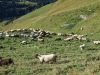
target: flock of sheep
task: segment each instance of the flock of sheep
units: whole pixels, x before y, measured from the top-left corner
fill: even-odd
[[[66,38],[62,40],[66,41],[74,40],[85,41],[90,41],[84,36],[88,36],[86,35],[80,35],[73,33],[69,34],[55,33],[43,30],[38,29],[34,30],[36,29],[14,29],[16,30],[11,30],[3,32],[0,32],[0,39],[2,39],[6,37],[12,37],[21,38],[25,38],[30,37],[32,41],[33,39],[35,42],[35,40],[43,42],[44,41],[44,37],[50,37],[52,35],[61,36],[65,36]],[[56,63],[57,54],[56,56],[56,54],[52,54],[46,55],[36,54],[35,57],[39,59],[41,63],[45,62],[46,63]],[[0,57],[0,66],[5,65],[7,65],[13,63],[14,65],[13,59],[10,58],[6,59],[2,59],[2,57]],[[84,44],[83,44],[79,46],[81,50],[85,49],[86,45]],[[93,41],[94,44],[100,44],[100,41]],[[24,40],[20,43],[22,44],[26,44],[28,43]],[[57,38],[57,39],[54,40],[61,40],[63,39],[61,38]]]

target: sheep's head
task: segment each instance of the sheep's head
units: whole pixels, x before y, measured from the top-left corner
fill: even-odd
[[[40,54],[36,54],[35,57],[35,58],[39,59],[37,58],[41,56]]]

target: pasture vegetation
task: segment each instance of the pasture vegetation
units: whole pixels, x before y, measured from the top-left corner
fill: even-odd
[[[99,12],[100,7],[99,3],[94,3],[93,5],[89,5],[84,7],[80,7],[79,9],[76,9],[69,11],[62,12],[58,14],[51,15],[36,22],[36,25],[32,26],[36,28],[41,28],[46,29],[52,31],[59,32],[57,31],[62,32],[64,33],[65,32],[73,32],[71,31],[75,32],[80,33],[78,32],[83,33],[89,33],[93,31],[93,32],[97,32],[100,28],[97,27],[100,25],[98,22],[100,21],[100,19],[96,19],[99,18],[99,14],[100,10]],[[87,20],[84,20],[80,18],[80,15],[85,15],[87,16]],[[84,31],[80,31],[81,26],[82,27],[84,28]],[[93,30],[94,26],[97,30]],[[90,28],[89,30],[86,28]],[[64,25],[66,26],[63,26]]]
[[[60,38],[57,36],[52,36],[48,38],[46,37],[44,41],[45,42],[33,41],[29,38],[9,38],[0,39],[0,45],[4,47],[2,48],[0,48],[0,54],[1,54],[6,58],[10,58],[10,57],[14,59],[15,64],[13,65],[6,66],[0,67],[0,75],[46,75],[100,75],[100,45],[94,45],[92,41],[95,40],[100,40],[100,0],[58,0],[57,2],[47,5],[30,13],[15,20],[11,23],[10,24],[3,27],[1,26],[1,25],[5,23],[5,22],[0,23],[0,26],[2,27],[1,30],[5,31],[5,30],[21,28],[36,28],[48,30],[54,32],[69,33],[74,32],[78,34],[87,34],[86,38],[87,38],[91,41],[80,41],[76,40],[66,41],[62,40],[58,41],[55,41],[56,38]],[[58,58],[57,59],[57,63],[55,64],[41,64],[39,60],[35,58],[35,54],[39,54],[49,54],[53,53],[57,54]],[[79,46],[83,44],[86,44],[86,48],[84,50],[80,50]],[[85,15],[87,16],[87,20],[82,20],[84,19],[80,18],[80,15]],[[22,46],[21,41],[25,40],[29,43]],[[67,37],[61,36],[59,36],[63,39]],[[81,30],[81,27],[83,27],[83,30]]]
[[[93,1],[89,0],[88,1],[86,0],[73,0],[75,1],[71,0],[58,0],[57,2],[47,5],[39,9],[28,14],[13,21],[14,22],[7,25],[2,28],[4,30],[8,30],[14,28],[12,29],[23,28],[40,28],[45,29],[50,31],[59,32],[63,32],[63,33],[75,31],[73,32],[87,33],[85,32],[91,33],[93,30],[94,26],[96,26],[94,27],[98,29],[93,31],[96,32],[99,31],[98,25],[99,27],[100,23],[99,25],[100,18],[99,20],[100,13],[99,15],[100,9],[99,11],[100,7],[100,0],[94,0],[96,1],[92,0]],[[87,20],[82,20],[79,16],[81,15],[85,15],[87,16]],[[80,31],[81,26],[82,27],[85,27],[85,31]],[[66,24],[70,26],[62,27],[61,26],[63,25]],[[90,28],[90,29],[87,28],[91,27]]]
[[[34,75],[68,75],[72,74],[75,75],[90,75],[94,74],[95,75],[99,75],[100,73],[100,46],[98,45],[94,45],[92,41],[88,42],[84,41],[80,41],[76,40],[68,41],[61,40],[59,41],[55,41],[56,38],[60,38],[57,36],[52,36],[48,38],[46,37],[44,42],[33,41],[32,42],[30,38],[5,38],[1,40],[0,41],[0,45],[4,46],[2,47],[4,48],[0,48],[0,54],[2,54],[4,58],[10,58],[10,57],[14,59],[14,65],[10,64],[12,65],[0,67],[0,75]],[[53,53],[57,54],[57,63],[55,64],[41,64],[39,60],[35,58],[35,54],[40,54],[38,53],[43,54],[49,54]],[[82,51],[81,49],[80,51],[79,45],[84,44],[82,43],[86,44],[86,48]],[[22,45],[20,42],[24,40],[26,40],[28,44]],[[66,38],[62,36],[61,38],[63,39]]]

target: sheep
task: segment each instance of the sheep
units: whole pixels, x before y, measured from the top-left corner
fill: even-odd
[[[10,37],[10,35],[8,34],[6,34],[5,37]]]
[[[81,27],[81,30],[83,30],[83,27]]]
[[[39,42],[40,41],[43,42],[44,40],[42,36],[38,36],[37,38]]]
[[[73,39],[73,37],[70,37],[63,40],[68,41],[69,41]]]
[[[80,18],[84,20],[87,20],[87,15],[80,15]]]
[[[80,41],[87,41],[88,43],[89,39],[85,38],[79,38]]]
[[[37,31],[39,32],[39,36],[45,37],[46,33],[44,30],[39,30],[41,31]]]
[[[22,41],[21,44],[27,44],[27,42],[26,41]]]
[[[56,63],[56,61],[57,55],[53,54],[45,55],[36,54],[36,56],[35,57],[40,60],[41,63],[45,62],[46,63]]]
[[[77,38],[79,40],[81,40],[84,35],[78,35]]]
[[[50,33],[48,32],[47,31],[45,37],[50,37]]]
[[[85,47],[85,44],[79,46],[82,51]]]
[[[44,39],[38,38],[38,41],[43,42],[44,42]]]
[[[93,41],[94,44],[100,44],[100,41]]]
[[[7,59],[0,59],[0,66],[12,64],[14,64],[13,59],[9,58]]]
[[[58,36],[62,36],[62,33],[57,33]]]

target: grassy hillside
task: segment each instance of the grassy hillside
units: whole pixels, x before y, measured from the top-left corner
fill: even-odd
[[[26,15],[18,19],[17,19],[8,25],[4,27],[3,26],[3,30],[6,30],[20,28],[39,28],[46,29],[51,31],[60,32],[65,32],[63,33],[75,31],[76,32],[81,32],[83,33],[88,32],[88,33],[92,32],[95,24],[95,28],[97,28],[97,30],[93,30],[96,32],[98,32],[99,28],[97,27],[100,25],[99,22],[100,21],[99,16],[100,16],[99,13],[100,6],[99,3],[100,5],[100,0],[73,0],[75,1],[71,0],[58,0],[57,2],[47,5],[41,8]],[[82,20],[79,16],[81,15],[85,15],[87,16],[87,20]],[[83,29],[85,29],[85,31],[80,31],[81,26],[82,27],[87,27]],[[62,27],[60,27],[64,25],[68,25],[69,26]],[[88,29],[89,27],[89,31]]]
[[[46,36],[44,42],[34,41],[33,41],[29,38],[10,38],[8,37],[3,40],[0,40],[0,45],[4,47],[5,48],[1,48],[0,46],[0,54],[5,58],[11,58],[13,59],[15,64],[13,66],[12,64],[8,66],[0,66],[0,75],[34,75],[99,75],[100,73],[100,47],[99,45],[95,45],[91,42],[81,41],[76,40],[66,41],[62,40],[58,41],[55,41],[56,38],[60,38],[59,37],[59,36],[51,36],[51,38],[47,38]],[[40,64],[40,60],[35,58],[35,54],[50,54],[53,53],[57,54],[57,63],[55,64]],[[86,44],[86,48],[84,50],[80,50],[79,45],[84,44],[82,43]],[[24,40],[25,40],[29,43],[28,44],[22,45],[20,42]],[[61,38],[63,39],[66,37],[60,37]]]
[[[50,5],[47,5],[43,7],[32,12],[26,15],[21,17],[22,18],[19,18],[14,21],[12,22],[14,23],[11,23],[5,27],[4,26],[4,30],[12,29],[16,28],[14,29],[19,28],[26,28],[30,26],[33,21],[32,20],[38,16],[43,14],[50,9],[53,4],[48,4]],[[1,24],[0,22],[0,26],[4,24],[5,24],[5,22],[2,22]],[[29,21],[28,23],[26,22]],[[22,25],[19,24],[24,24]],[[17,25],[18,23],[18,27]],[[27,24],[26,25],[26,23],[27,23]]]
[[[44,42],[42,42],[31,40],[31,38],[30,37],[24,38],[17,38],[11,37],[13,38],[7,37],[3,39],[0,39],[0,54],[3,55],[4,58],[11,58],[13,59],[15,64],[13,66],[12,64],[8,66],[0,66],[0,75],[100,75],[100,45],[95,45],[93,44],[93,40],[100,40],[100,0],[58,0],[57,2],[47,5],[30,13],[15,20],[11,23],[9,25],[3,26],[1,26],[7,22],[5,21],[1,23],[0,24],[1,27],[0,27],[3,31],[12,29],[23,28],[38,28],[48,30],[53,32],[57,32],[68,33],[74,32],[78,34],[89,34],[85,37],[90,41],[82,41],[75,39],[76,40],[66,41],[62,39],[64,39],[68,37],[66,36],[56,36],[52,35],[49,37],[44,37]],[[57,63],[55,64],[40,64],[40,62],[39,60],[35,58],[35,54],[50,54],[53,53],[57,54]],[[80,50],[79,46],[83,44],[87,45],[86,46],[84,50]],[[24,40],[29,43],[24,45],[20,43]],[[86,16],[86,19],[83,19],[79,16],[83,16],[81,15]],[[61,38],[62,40],[57,40],[59,41],[55,40],[58,39]],[[83,30],[80,29],[83,28]],[[3,49],[2,47],[3,45]]]
[[[100,7],[99,3],[95,3],[95,4],[79,8],[80,9],[76,9],[72,11],[63,12],[58,14],[52,15],[51,15],[48,17],[44,18],[40,20],[35,23],[36,25],[32,27],[34,27],[38,28],[38,27],[42,28],[47,29],[58,32],[60,31],[61,32],[71,32],[73,31],[78,32],[82,32],[87,33],[85,32],[89,33],[93,31],[94,32],[98,31],[99,30],[98,26],[100,25],[99,22],[100,21],[99,16],[100,16],[99,14],[100,10],[99,12]],[[80,15],[85,15],[87,16],[87,20],[84,20],[80,18]],[[83,26],[85,31],[80,31],[81,26],[82,28]],[[94,30],[94,25],[95,23],[95,28],[98,30]],[[65,25],[67,26],[62,26]],[[87,29],[89,28],[90,30]],[[90,10],[92,11],[89,11]]]

